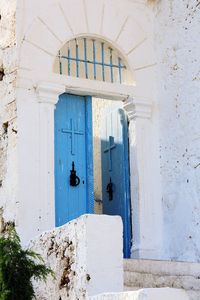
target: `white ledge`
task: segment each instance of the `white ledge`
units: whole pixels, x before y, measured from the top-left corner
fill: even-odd
[[[36,91],[38,95],[38,102],[41,103],[47,103],[55,105],[56,104],[58,100],[58,96],[63,93],[65,92],[65,87],[66,86],[57,84],[49,83],[44,83],[37,86]]]
[[[129,99],[124,102],[124,108],[128,115],[129,120],[135,119],[137,118],[150,119],[152,115],[152,103],[150,103],[146,101],[141,100],[136,100],[132,98],[127,98]]]
[[[75,78],[53,73],[51,74],[46,74],[30,71],[24,70],[20,70],[19,75],[20,79],[18,85],[23,84],[23,78],[30,79],[30,86],[26,88],[36,87],[37,91],[41,91],[46,90],[48,95],[48,91],[53,93],[54,89],[56,90],[58,86],[62,86],[60,92],[62,93],[64,92],[77,95],[86,96],[90,96],[107,99],[123,101],[129,98],[135,96],[136,88],[134,85],[127,85],[116,83],[100,82],[102,81],[83,79],[79,78]]]

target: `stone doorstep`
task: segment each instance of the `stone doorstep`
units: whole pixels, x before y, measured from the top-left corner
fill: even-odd
[[[124,291],[135,291],[144,288],[164,288],[166,287],[180,289],[184,289],[187,293],[190,299],[191,300],[200,300],[200,263],[178,262],[165,261],[143,260],[130,259],[128,260],[124,260]]]
[[[168,261],[135,260],[124,260],[124,285],[128,287],[151,288],[159,288],[166,287],[177,288],[181,288],[187,290],[192,290],[200,292],[200,264],[198,263],[172,262]]]
[[[182,262],[166,261],[148,260],[126,259],[124,261],[124,271],[127,272],[146,273],[158,275],[185,276],[199,277],[200,280],[200,263]]]
[[[176,289],[165,288],[161,288],[159,289],[144,289],[136,291],[131,292],[115,293],[110,293],[93,296],[89,297],[89,300],[189,300],[189,298],[186,292],[182,290]]]

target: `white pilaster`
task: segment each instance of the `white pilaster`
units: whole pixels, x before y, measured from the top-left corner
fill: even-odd
[[[156,259],[161,258],[162,254],[162,212],[160,192],[160,181],[158,161],[158,143],[156,126],[154,126],[152,119],[153,107],[151,103],[129,98],[124,105],[124,109],[127,111],[129,119],[129,131],[130,153],[131,186],[132,226],[133,237],[132,252],[132,257],[137,258]]]
[[[39,159],[40,163],[39,172],[39,188],[40,192],[39,194],[41,206],[41,211],[45,212],[45,219],[42,223],[45,228],[40,228],[40,231],[49,229],[55,227],[55,195],[54,172],[54,113],[55,105],[59,99],[59,95],[65,91],[65,87],[61,85],[45,84],[47,85],[38,86],[37,90],[39,106],[39,125],[40,129],[39,134]]]

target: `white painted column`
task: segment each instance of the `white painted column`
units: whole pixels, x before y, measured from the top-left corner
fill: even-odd
[[[130,157],[131,187],[132,223],[132,231],[133,235],[132,242],[132,258],[157,259],[162,259],[162,249],[163,245],[162,240],[162,232],[163,228],[162,223],[162,209],[160,191],[159,159],[157,126],[155,126],[152,116],[153,107],[150,103],[142,101],[137,101],[129,98],[125,103],[124,107],[128,114],[130,123],[129,124]]]
[[[39,145],[39,160],[40,164],[39,171],[39,191],[41,215],[43,215],[43,219],[41,223],[40,232],[43,231],[48,230],[55,227],[55,194],[54,171],[54,115],[55,105],[57,102],[60,94],[62,94],[65,90],[64,86],[49,84],[51,85],[46,85],[38,86],[37,90],[38,94],[39,108],[39,124],[40,128]]]

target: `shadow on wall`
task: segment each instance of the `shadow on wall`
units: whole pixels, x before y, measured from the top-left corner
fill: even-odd
[[[94,148],[93,152],[94,166],[94,198],[95,202],[94,205],[94,209],[96,214],[101,214],[103,213],[102,200],[103,199],[102,192],[102,173],[101,168],[102,170],[101,159],[101,140],[99,137],[95,136],[94,138],[93,136],[93,142]]]

